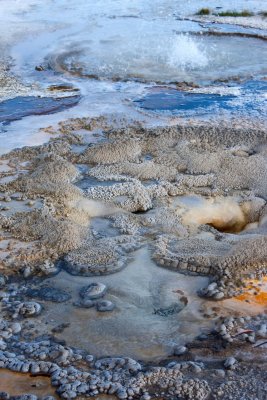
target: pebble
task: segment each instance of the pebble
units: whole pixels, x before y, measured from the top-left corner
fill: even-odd
[[[5,350],[7,346],[7,344],[2,340],[4,339],[0,339],[0,350]]]
[[[151,398],[151,396],[147,393],[146,393],[139,399],[142,400],[150,400]]]
[[[0,392],[0,400],[9,400],[10,398],[9,394],[8,393],[3,391],[4,392]]]
[[[175,348],[174,351],[174,355],[179,356],[185,354],[188,350],[186,346],[179,346]]]
[[[31,366],[31,369],[30,370],[32,374],[36,374],[40,372],[40,369],[38,364],[37,363],[33,363]]]
[[[6,281],[5,277],[1,274],[0,275],[0,289],[1,289],[5,286],[6,282]]]
[[[101,283],[91,283],[91,284],[80,289],[80,296],[84,299],[94,300],[102,297],[105,295],[107,289],[106,285],[105,285]]]
[[[225,376],[225,371],[222,369],[219,369],[215,370],[215,375],[219,377],[224,378]]]
[[[76,397],[76,392],[75,392],[71,390],[69,391],[67,391],[62,394],[62,397],[66,399],[71,399]]]
[[[32,273],[31,268],[30,267],[26,267],[23,271],[23,274],[24,278],[28,278]]]
[[[266,336],[267,332],[267,325],[265,324],[261,324],[260,328],[258,332],[259,335],[264,338]]]
[[[88,364],[91,364],[94,360],[94,356],[92,355],[86,355],[85,359]]]
[[[55,265],[55,264],[48,260],[44,260],[46,261],[41,265],[40,264],[40,269],[44,275],[56,275],[59,271],[59,267]]]
[[[205,341],[209,338],[207,334],[201,333],[196,339],[200,341]]]
[[[125,389],[119,389],[116,394],[119,399],[127,399],[128,397],[128,395]]]
[[[97,311],[101,312],[112,311],[114,310],[115,306],[111,301],[106,300],[102,300],[97,302],[96,307]]]
[[[224,293],[220,291],[221,292],[217,292],[214,296],[214,299],[219,300],[224,298]]]
[[[35,65],[35,70],[39,72],[44,71],[44,67],[41,65],[37,65],[36,67]]]
[[[51,396],[47,396],[42,399],[44,400],[55,400],[55,397]]]
[[[64,329],[70,326],[70,323],[62,323],[53,328],[52,329],[51,331],[54,333],[61,333],[65,330]]]
[[[11,329],[13,334],[19,334],[17,333],[21,332],[21,324],[16,322],[17,323],[13,323],[11,326]]]
[[[39,315],[42,309],[41,305],[39,303],[35,302],[24,302],[19,305],[19,314],[23,316],[24,317],[31,317]]]
[[[217,283],[216,282],[212,282],[214,283],[209,284],[207,288],[207,289],[209,292],[213,292],[217,287]]]
[[[224,364],[225,368],[229,369],[233,367],[237,362],[237,360],[233,357],[229,357],[225,360]]]
[[[92,300],[91,300],[87,299],[89,300],[84,300],[76,302],[73,303],[74,306],[82,308],[90,308],[94,306],[95,304],[96,303]]]

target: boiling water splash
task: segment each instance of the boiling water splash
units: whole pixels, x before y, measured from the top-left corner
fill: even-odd
[[[49,64],[54,70],[84,77],[113,80],[136,80],[144,82],[152,82],[163,83],[187,81],[203,84],[209,83],[219,79],[229,79],[233,77],[247,78],[253,75],[266,74],[267,70],[265,61],[267,53],[267,48],[264,41],[254,38],[247,38],[232,36],[201,35],[169,32],[158,32],[155,25],[143,25],[137,31],[136,24],[122,27],[120,23],[115,27],[110,27],[112,33],[108,36],[101,30],[95,33],[90,40],[71,40],[66,43],[62,43],[60,51],[55,49],[52,54],[48,55]],[[250,53],[246,52],[249,46]]]
[[[209,63],[208,55],[202,43],[187,35],[182,34],[175,38],[173,45],[168,58],[168,63],[171,68],[187,69],[202,68],[206,67]]]
[[[203,69],[209,64],[209,59],[201,39],[185,34],[180,34],[162,35],[141,30],[139,33],[133,32],[128,34],[127,42],[119,33],[118,34],[104,40],[98,37],[94,40],[81,42],[76,51],[72,51],[74,46],[67,45],[62,53],[52,54],[48,57],[50,66],[54,69],[60,72],[67,72],[75,75],[89,77],[97,77],[101,79],[117,79],[121,80],[134,79],[149,81],[169,81],[177,79],[185,79],[190,71],[197,69]]]

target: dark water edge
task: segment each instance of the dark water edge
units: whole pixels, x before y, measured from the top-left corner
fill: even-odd
[[[145,95],[141,98],[135,100],[135,104],[141,108],[150,111],[167,111],[176,113],[183,112],[192,111],[196,113],[201,110],[222,109],[232,111],[230,110],[249,111],[259,111],[259,104],[254,97],[256,95],[261,95],[267,91],[267,81],[263,80],[252,80],[235,86],[241,90],[241,95],[225,94],[226,95],[207,93],[197,93],[181,90],[171,87],[163,87],[153,88]],[[240,104],[236,105],[235,99],[240,100]],[[265,101],[262,101],[262,105],[264,105]]]
[[[230,108],[226,101],[232,100],[235,96],[227,95],[223,96],[215,94],[189,93],[172,89],[166,89],[168,90],[156,93],[151,93],[146,96],[142,99],[134,101],[142,108],[148,110],[172,111],[177,110],[191,110],[197,108],[204,108],[208,107],[212,104],[216,104],[223,108]]]
[[[79,95],[74,96],[62,97],[57,98],[49,97],[23,96],[19,96],[15,98],[4,101],[0,103],[0,121],[3,125],[7,125],[14,121],[22,119],[24,117],[32,115],[43,115],[56,113],[72,107],[76,105],[81,100]]]

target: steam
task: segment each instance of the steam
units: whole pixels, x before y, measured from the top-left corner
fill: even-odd
[[[241,208],[237,202],[233,199],[226,199],[221,198],[217,199],[205,199],[198,203],[198,205],[192,208],[185,212],[183,217],[184,223],[188,225],[197,224],[197,225],[204,224],[208,224],[221,231],[230,232],[239,232],[244,228],[246,224],[246,220],[243,212]]]
[[[86,199],[81,199],[72,204],[72,207],[81,212],[87,215],[87,217],[91,218],[96,217],[104,217],[104,216],[112,214],[118,211],[116,207],[97,201]]]

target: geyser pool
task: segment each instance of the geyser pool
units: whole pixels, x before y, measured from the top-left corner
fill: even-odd
[[[152,32],[138,33],[134,31],[127,39],[120,34],[113,34],[101,39],[101,33],[97,38],[78,42],[62,43],[61,49],[52,52],[47,58],[48,65],[56,71],[89,78],[120,80],[126,80],[133,79],[142,81],[171,82],[190,81],[205,83],[220,79],[230,79],[237,76],[241,78],[265,74],[267,70],[265,60],[267,56],[267,47],[264,40],[253,37],[245,37],[233,35],[223,35],[179,34],[174,33],[158,36]]]

